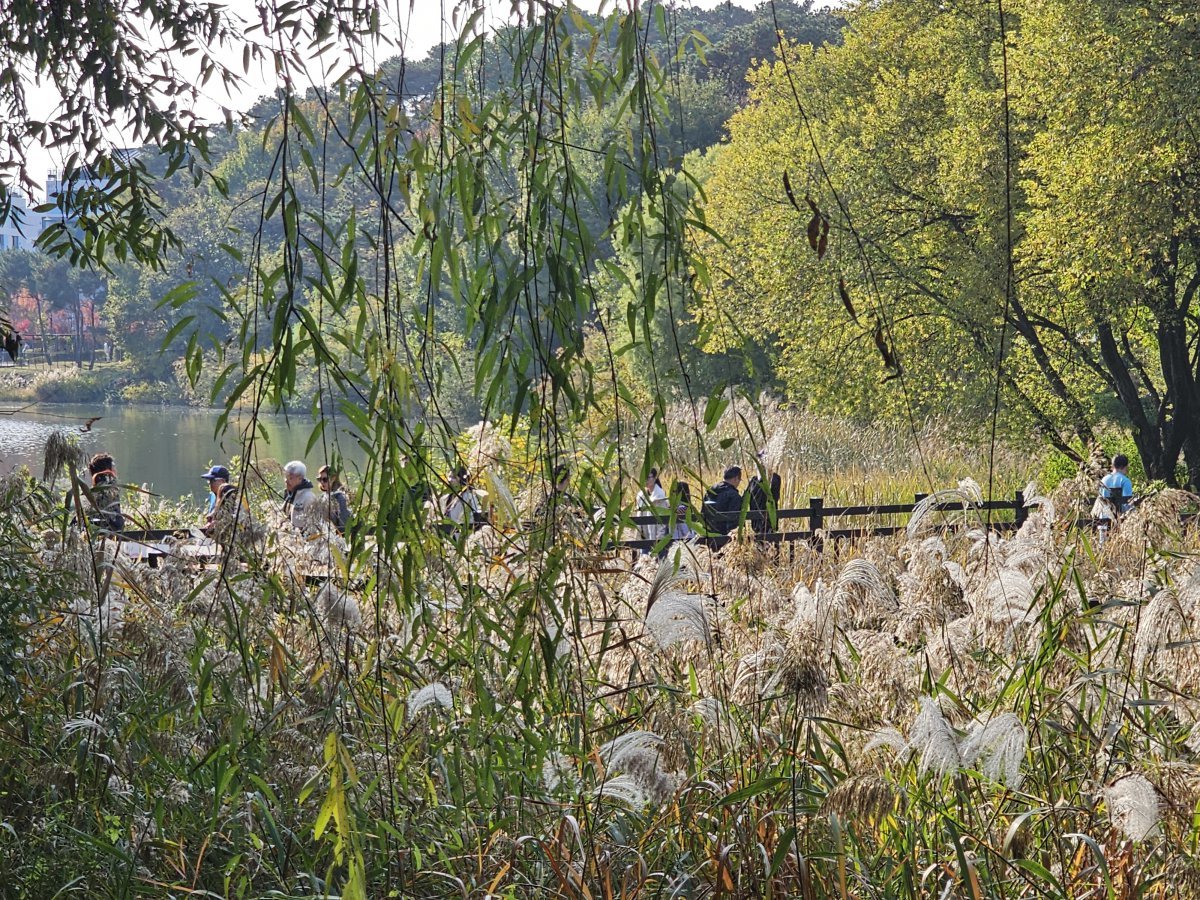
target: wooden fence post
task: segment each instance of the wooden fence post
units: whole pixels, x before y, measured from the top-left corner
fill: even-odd
[[[1028,517],[1028,511],[1025,505],[1025,499],[1023,490],[1017,490],[1014,497],[1015,517],[1015,524],[1018,529],[1024,524]]]
[[[823,552],[823,538],[817,537],[817,531],[823,527],[823,498],[817,497],[815,498],[810,498],[810,513],[809,517],[810,531],[814,548],[819,552]]]

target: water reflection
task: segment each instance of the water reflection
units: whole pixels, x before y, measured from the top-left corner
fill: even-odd
[[[171,498],[189,496],[201,503],[208,490],[199,476],[213,462],[224,463],[243,452],[243,434],[249,418],[233,421],[229,430],[220,438],[213,436],[220,412],[172,407],[105,406],[65,404],[39,404],[27,407],[0,406],[0,472],[6,473],[22,463],[40,477],[45,440],[54,429],[69,428],[79,433],[88,420],[100,415],[78,439],[88,455],[102,449],[114,454],[121,482],[148,483],[153,491]],[[304,458],[312,473],[339,449],[351,474],[363,457],[360,448],[344,433],[339,435],[328,425],[322,439],[307,456],[304,452],[313,426],[306,416],[263,415],[251,455],[260,463]]]

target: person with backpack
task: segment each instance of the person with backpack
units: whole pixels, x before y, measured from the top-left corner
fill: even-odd
[[[1126,512],[1132,499],[1132,483],[1128,475],[1129,460],[1125,454],[1117,454],[1112,459],[1111,470],[1101,481],[1100,499],[1106,501],[1117,515],[1121,515]]]
[[[125,520],[120,507],[120,488],[116,478],[114,458],[106,452],[96,453],[91,459],[88,468],[92,482],[89,497],[94,510],[87,517],[93,524],[112,532],[119,532],[123,530]]]

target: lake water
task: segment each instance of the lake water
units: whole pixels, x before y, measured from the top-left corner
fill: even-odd
[[[182,407],[38,404],[19,410],[15,404],[0,404],[0,473],[7,473],[22,464],[41,477],[45,442],[52,431],[65,428],[76,432],[87,456],[102,450],[113,453],[120,482],[149,485],[151,490],[168,498],[192,497],[200,504],[207,496],[207,485],[200,477],[211,463],[226,464],[235,455],[243,455],[241,430],[249,419],[231,420],[230,430],[220,438],[213,435],[220,412]],[[266,441],[261,434],[256,439],[252,457],[260,463],[305,459],[314,484],[316,469],[326,461],[326,451],[320,442],[307,457],[304,451],[313,425],[306,413],[298,416],[260,415],[266,430]],[[351,475],[363,455],[356,443],[344,434],[339,436],[338,447]],[[85,433],[81,431],[88,419],[100,416]],[[323,439],[333,441],[333,435],[328,428]],[[268,477],[278,471],[264,470]]]

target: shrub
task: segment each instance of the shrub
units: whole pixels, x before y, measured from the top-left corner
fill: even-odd
[[[178,390],[174,385],[164,382],[156,381],[152,382],[138,382],[125,385],[120,389],[119,394],[122,401],[132,403],[151,403],[174,404],[180,403],[181,399]]]
[[[72,369],[49,369],[34,382],[33,395],[38,402],[81,403],[105,402],[109,380],[95,374]]]

